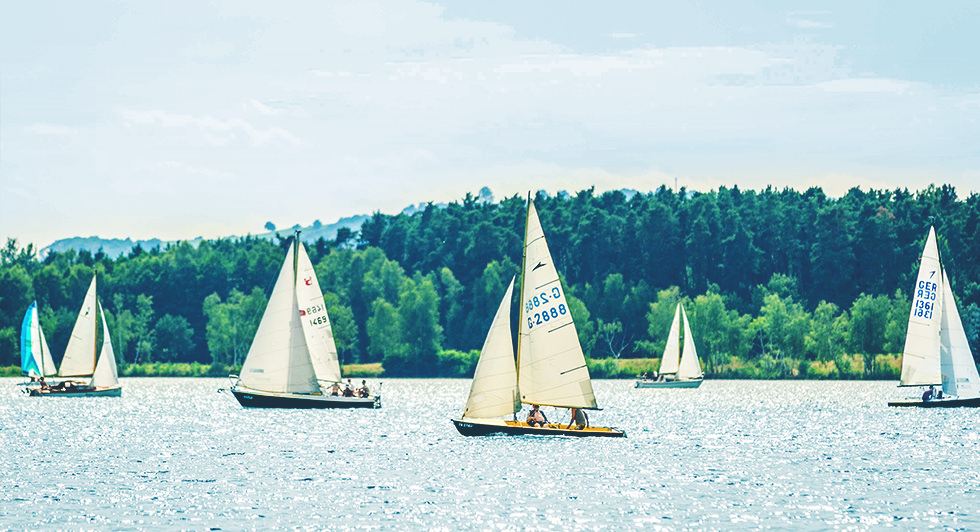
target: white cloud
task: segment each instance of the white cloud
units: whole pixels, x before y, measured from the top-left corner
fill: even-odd
[[[817,84],[817,87],[827,92],[846,93],[904,93],[912,88],[916,85],[908,81],[880,78],[853,78],[828,81]]]
[[[36,123],[25,128],[25,132],[40,135],[66,136],[75,134],[78,131],[74,128],[62,125],[42,123]]]
[[[159,110],[144,111],[134,110],[122,110],[121,115],[125,124],[130,127],[156,127],[164,129],[183,129],[198,133],[212,145],[225,146],[235,142],[246,141],[247,146],[260,147],[278,143],[295,146],[301,144],[301,140],[281,127],[275,126],[264,128],[254,126],[246,120],[238,118],[222,119],[207,115],[201,116],[166,112]]]

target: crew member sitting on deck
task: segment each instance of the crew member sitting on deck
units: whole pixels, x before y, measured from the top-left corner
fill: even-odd
[[[547,423],[547,420],[543,412],[540,410],[538,405],[534,404],[531,411],[529,412],[528,417],[526,422],[529,426],[534,427],[545,427]]]
[[[361,387],[357,390],[358,394],[358,396],[362,398],[366,398],[369,397],[369,389],[366,383],[366,380],[362,380],[362,387]]]
[[[331,388],[331,395],[334,396],[338,396],[341,394],[341,390],[340,383],[336,382],[335,382]]]
[[[935,389],[934,386],[930,386],[923,394],[922,397],[922,401],[929,401],[933,399],[935,393]]]
[[[343,396],[346,397],[354,397],[354,391],[350,383],[348,382],[345,386],[344,390],[343,391]]]

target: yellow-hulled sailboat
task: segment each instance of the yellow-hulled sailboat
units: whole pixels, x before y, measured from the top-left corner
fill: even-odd
[[[582,413],[578,421],[531,426],[524,421],[500,419],[518,413],[522,403],[571,409],[575,412],[598,409],[585,359],[567,301],[533,203],[529,197],[527,214],[521,294],[519,342],[516,368],[510,334],[510,308],[514,284],[512,280],[490,328],[476,368],[469,397],[462,415],[453,421],[458,431],[464,436],[477,436],[493,434],[510,434],[624,437],[625,433],[614,428],[589,426]]]

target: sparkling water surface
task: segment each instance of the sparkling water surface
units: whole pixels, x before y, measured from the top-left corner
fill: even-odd
[[[29,398],[21,392],[20,379],[0,379],[0,427],[3,472],[0,499],[0,530],[261,530],[266,529],[355,530],[751,530],[980,529],[980,409],[888,408],[886,401],[906,395],[891,382],[707,381],[698,390],[634,390],[632,381],[595,381],[594,386],[603,411],[590,414],[593,423],[625,429],[627,439],[549,437],[462,437],[449,420],[463,408],[469,380],[384,380],[381,410],[243,410],[230,394],[216,391],[228,384],[225,379],[128,378],[121,398]],[[547,409],[550,420],[566,421],[567,414]]]

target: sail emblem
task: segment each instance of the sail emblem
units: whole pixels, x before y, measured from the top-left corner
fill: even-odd
[[[312,286],[312,278],[310,277],[306,277],[308,278],[304,278],[305,285],[308,286]]]
[[[540,262],[535,266],[533,267],[531,271],[534,271],[540,268],[545,266],[546,265],[542,262]]]

